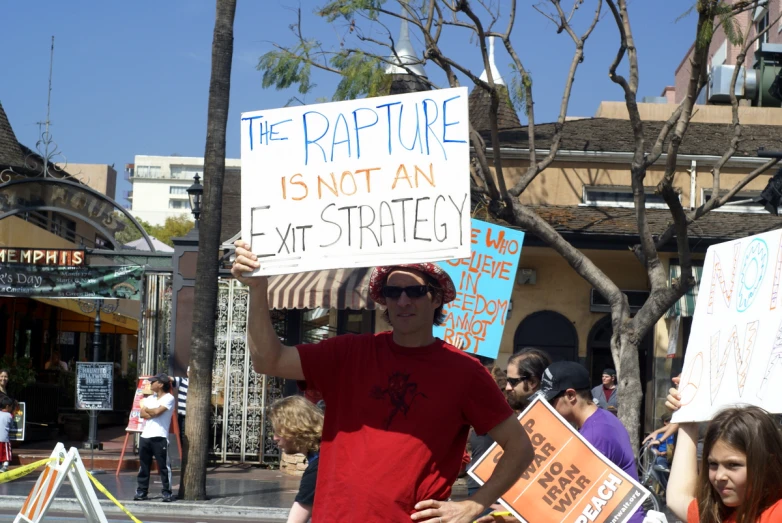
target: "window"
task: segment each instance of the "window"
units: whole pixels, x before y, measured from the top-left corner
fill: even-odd
[[[760,11],[756,12],[755,21],[756,34],[759,34],[764,31],[769,27],[770,20],[769,15],[769,11],[767,7],[758,7],[758,10],[763,9]],[[756,41],[756,48],[759,49],[761,45],[769,42],[769,31],[767,31]]]
[[[583,204],[593,206],[630,207],[634,207],[632,188],[628,186],[583,186]],[[661,195],[655,194],[655,187],[645,187],[646,201],[646,207],[654,208],[657,207],[667,207]]]
[[[169,208],[172,209],[176,209],[189,210],[190,208],[190,204],[189,200],[169,200]]]
[[[161,166],[146,166],[138,165],[135,169],[134,177],[143,178],[161,178]]]
[[[202,178],[203,166],[195,165],[171,165],[171,177],[174,179],[185,179],[192,180],[197,173]]]
[[[76,223],[73,221],[68,219],[61,215],[54,213],[52,213],[49,230],[55,234],[71,242],[75,242],[76,236],[75,229],[76,231]]]
[[[170,189],[169,194],[172,195],[178,195],[187,196],[187,186],[170,186]]]
[[[726,204],[715,210],[721,212],[759,213],[766,213],[763,206],[753,200],[760,196],[760,191],[743,191],[730,198]],[[712,189],[702,189],[702,203],[708,202],[712,197]],[[727,194],[728,190],[719,191],[721,195]]]

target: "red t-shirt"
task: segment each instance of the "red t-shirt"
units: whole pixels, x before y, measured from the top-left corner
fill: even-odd
[[[604,394],[607,402],[610,398],[612,394],[614,391],[614,389],[608,388],[607,389],[604,385],[603,388]]]
[[[763,512],[757,522],[758,523],[777,523],[782,522],[782,499],[780,499]],[[699,510],[697,500],[693,500],[688,508],[687,523],[700,523]],[[726,520],[725,523],[736,523],[735,514],[731,514]]]
[[[391,333],[338,336],[319,343],[297,346],[306,381],[322,393],[326,407],[313,519],[316,523],[349,521],[372,522],[409,522],[416,503],[428,499],[447,500],[459,472],[470,425],[480,434],[486,433],[514,414],[494,380],[480,362],[438,339],[430,346],[410,348],[394,344]]]

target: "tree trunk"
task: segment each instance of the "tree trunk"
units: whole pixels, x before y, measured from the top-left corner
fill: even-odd
[[[639,347],[641,339],[629,324],[630,320],[627,318],[619,321],[614,320],[614,333],[611,340],[611,349],[616,368],[618,379],[617,389],[619,409],[618,416],[628,432],[633,450],[636,455],[640,444],[641,424],[642,420],[640,416],[643,393],[640,372]]]
[[[204,190],[199,235],[199,249],[197,262],[191,343],[191,365],[184,445],[184,456],[186,463],[183,467],[182,484],[185,500],[206,500],[206,470],[208,455],[212,374],[218,282],[222,195],[225,165],[226,131],[229,103],[233,47],[233,29],[236,5],[236,0],[217,0],[212,52],[212,64],[209,94],[207,129],[204,166]]]

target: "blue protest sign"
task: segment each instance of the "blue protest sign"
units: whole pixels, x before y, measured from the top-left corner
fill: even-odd
[[[444,261],[439,264],[453,279],[457,292],[456,299],[444,307],[446,317],[445,326],[435,328],[435,335],[467,352],[495,359],[498,354],[518,265],[524,236],[523,232],[473,219],[471,223],[471,258]]]

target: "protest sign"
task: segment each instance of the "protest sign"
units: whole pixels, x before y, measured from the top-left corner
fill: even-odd
[[[446,260],[470,257],[470,214],[468,89],[456,88],[340,102],[243,113],[241,122],[242,162],[242,235],[262,262],[258,274],[274,275],[328,269]]]
[[[134,397],[131,411],[129,415],[129,422],[125,432],[136,432],[140,433],[143,431],[146,420],[140,417],[141,404],[146,395],[150,395],[152,392],[150,387],[149,376],[139,377],[137,387]]]
[[[682,398],[682,408],[673,414],[673,422],[690,422],[710,420],[718,410],[730,405],[749,404],[759,406],[772,413],[782,413],[782,330],[782,299],[779,294],[782,277],[782,232],[775,231],[711,246],[707,252],[679,388]]]
[[[457,288],[456,300],[444,306],[445,326],[435,328],[435,336],[457,346],[457,340],[461,338],[460,348],[468,352],[491,358],[497,357],[509,307],[524,236],[523,232],[474,219],[471,222],[471,254],[469,258],[445,261],[439,264],[451,277]]]
[[[519,521],[535,523],[622,523],[635,513],[649,494],[642,486],[595,449],[543,399],[538,396],[518,418],[531,440],[535,453],[533,461],[513,487],[503,495],[500,501]],[[495,442],[470,470],[469,474],[482,485],[489,479],[503,451]]]

